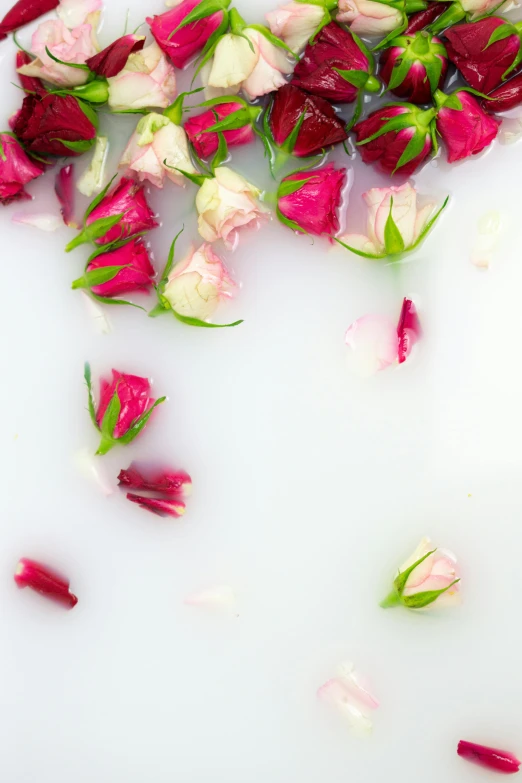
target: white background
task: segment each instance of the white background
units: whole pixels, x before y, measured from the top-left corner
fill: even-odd
[[[422,250],[400,268],[364,260],[274,224],[243,234],[238,251],[225,256],[242,289],[238,299],[218,312],[217,321],[245,318],[245,324],[231,330],[192,330],[167,317],[151,320],[132,308],[111,309],[112,334],[98,335],[80,294],[69,289],[89,253],[84,247],[67,256],[62,248],[73,235],[66,227],[52,235],[10,223],[14,211],[58,211],[52,187],[54,171],[29,187],[37,200],[2,209],[1,406],[0,699],[1,783],[144,783],[316,783],[486,780],[491,774],[458,759],[455,746],[461,737],[521,752],[520,604],[521,338],[521,147],[496,143],[488,153],[450,169],[438,157],[416,178],[422,193],[439,199],[450,192],[451,205]],[[77,468],[78,451],[97,447],[88,416],[81,371],[88,358],[96,377],[112,367],[153,377],[155,392],[170,397],[139,441],[102,459],[110,480],[135,457],[187,468],[195,488],[184,520],[159,520],[127,502],[117,489],[108,499]],[[378,608],[398,566],[424,534],[457,553],[461,567],[463,604],[447,613],[417,614]],[[408,363],[364,381],[348,371],[343,333],[354,319],[371,311],[397,317],[404,294],[414,294],[421,312],[425,338]],[[341,716],[316,701],[316,690],[345,658],[353,659],[381,702],[370,739],[354,738]],[[158,269],[171,239],[185,221],[180,253],[197,237],[191,213],[195,188],[170,185],[150,196],[163,224],[149,236]],[[14,585],[13,574],[19,556],[35,557],[66,571],[80,603],[69,613]],[[469,262],[480,216],[494,209],[503,215],[502,243],[487,272]],[[183,604],[186,594],[217,584],[231,584],[239,596],[238,615],[212,614]],[[362,230],[361,191],[386,180],[348,159],[341,148],[334,157],[355,170],[348,221],[351,230]],[[0,43],[2,126],[23,97],[14,82],[14,45]],[[142,3],[130,0],[109,3],[99,41],[105,45],[122,32],[127,6],[132,30],[142,19]],[[233,165],[263,187],[270,185],[259,148],[234,152]],[[115,162],[134,119],[105,119]],[[271,1],[238,0],[237,7],[251,21],[260,22]],[[19,35],[28,44],[30,29]]]

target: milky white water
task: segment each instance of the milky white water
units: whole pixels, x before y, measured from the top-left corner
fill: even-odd
[[[230,330],[191,330],[166,316],[153,320],[132,308],[107,308],[113,331],[100,335],[80,293],[69,290],[90,251],[62,252],[74,233],[63,227],[53,235],[10,223],[14,211],[57,211],[52,172],[29,187],[36,201],[2,209],[2,462],[0,584],[2,782],[9,783],[173,783],[345,783],[475,781],[488,775],[456,758],[457,740],[464,738],[521,751],[520,611],[521,337],[521,146],[497,144],[478,158],[450,168],[438,156],[415,179],[421,192],[440,200],[450,192],[450,206],[421,250],[399,267],[363,260],[321,241],[297,236],[273,222],[258,232],[243,232],[237,251],[224,257],[242,287],[238,299],[217,311],[216,321],[246,320]],[[78,469],[78,453],[98,445],[87,414],[82,372],[87,358],[95,375],[112,367],[154,378],[154,390],[169,397],[142,438],[101,460],[111,482],[132,459],[157,460],[188,469],[195,489],[184,520],[159,520],[127,502],[117,489],[109,498]],[[463,606],[445,614],[421,615],[378,608],[396,569],[425,533],[457,553],[462,567]],[[396,319],[405,294],[413,294],[420,309],[425,338],[406,364],[365,380],[351,375],[346,362],[345,330],[357,317],[373,311]],[[372,738],[353,737],[342,717],[316,701],[315,691],[347,657],[365,674],[380,702]],[[168,186],[149,195],[163,225],[149,235],[157,268],[162,266],[172,236],[185,224],[179,250],[198,240],[192,208],[196,188]],[[54,564],[68,574],[80,604],[69,614],[15,586],[11,574],[23,554]],[[360,193],[387,180],[347,158],[341,147],[330,157],[354,170],[347,225],[356,232],[364,228]],[[218,584],[234,588],[239,615],[184,605],[185,596]],[[14,45],[0,43],[0,74],[3,126],[23,96],[14,86]],[[145,13],[138,0],[109,3],[99,41],[104,45],[122,32],[127,6],[132,30]],[[484,214],[500,213],[502,227],[487,270],[471,262]],[[273,188],[260,146],[233,150],[233,166],[264,188]],[[104,117],[102,127],[111,137],[111,170],[136,119]],[[238,0],[237,8],[250,20],[260,22],[271,1]]]

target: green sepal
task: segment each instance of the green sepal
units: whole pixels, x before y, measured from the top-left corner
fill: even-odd
[[[165,286],[168,281],[169,276],[174,264],[175,249],[178,238],[182,234],[184,230],[184,225],[181,230],[177,234],[174,238],[171,244],[166,264],[164,268],[159,282],[157,288],[157,290],[161,295]],[[161,299],[160,302],[161,305]]]
[[[412,61],[406,58],[404,54],[398,57],[394,65],[388,86],[388,90],[392,91],[401,85],[406,77],[408,76],[410,69],[412,65]]]
[[[149,317],[154,318],[164,314],[168,313],[168,309],[163,306],[161,302],[158,302],[155,306],[148,314]]]
[[[394,581],[394,587],[399,596],[402,596],[406,583],[411,573],[423,562],[437,551],[435,549],[428,552],[416,561],[404,571],[398,574]]]
[[[167,397],[163,396],[155,401],[151,408],[136,420],[136,421],[128,431],[115,442],[126,445],[133,441],[146,425],[154,409],[165,401]]]
[[[306,184],[311,180],[315,178],[313,174],[312,176],[302,180],[294,180],[284,179],[279,186],[277,193],[277,199],[290,195],[298,191]]]
[[[6,157],[3,145],[1,138],[0,139],[0,159],[5,162],[7,158]]]
[[[333,70],[339,74],[343,79],[353,86],[360,90],[364,88],[370,75],[367,71],[361,70],[345,70],[334,67]]]
[[[74,290],[85,288],[90,288],[93,286],[100,285],[113,279],[118,273],[120,271],[130,265],[124,264],[126,265],[119,265],[100,267],[96,269],[85,272],[83,276],[73,281],[71,288]]]
[[[388,217],[386,221],[384,232],[384,241],[386,253],[388,255],[396,255],[404,251],[405,246],[403,238],[394,220],[392,212],[393,208],[393,195],[390,198],[390,207]]]
[[[175,101],[163,110],[163,115],[176,125],[181,126],[182,124],[184,109],[184,100],[186,96],[198,93],[205,89],[204,87],[200,87],[193,90],[183,92],[179,94]]]
[[[298,136],[305,119],[306,115],[306,109],[302,111],[297,122],[291,132],[280,147],[285,152],[289,154],[293,153]]]
[[[438,89],[438,87],[442,70],[442,60],[436,56],[433,61],[424,63],[425,70],[427,75],[430,86],[430,90],[432,94]]]
[[[96,417],[94,398],[92,390],[91,368],[89,363],[85,361],[84,368],[84,377],[85,383],[87,387],[88,393],[88,409],[90,416],[92,422],[98,431],[100,430]]]
[[[179,172],[195,185],[201,186],[206,179],[212,178],[211,176],[202,174],[193,174],[179,168],[171,166],[167,163],[167,158],[163,162],[165,167]]]
[[[211,165],[211,170],[214,174],[216,168],[217,168],[228,159],[228,145],[222,132],[218,132],[218,148],[212,160]]]
[[[295,222],[290,220],[283,215],[278,205],[276,209],[276,214],[278,218],[282,223],[290,228],[295,231],[297,231],[303,234],[308,234],[308,232],[298,224]]]
[[[355,106],[353,114],[351,118],[345,127],[347,132],[351,131],[351,130],[357,122],[362,112],[364,97],[362,91],[359,91],[355,102]],[[346,154],[350,155],[350,153],[346,146],[345,142],[343,140],[343,144]]]
[[[120,306],[130,306],[143,311],[146,312],[145,308],[135,303],[131,302],[127,300],[119,299],[111,297],[105,297],[96,294],[90,290],[89,296],[98,302],[102,304]]]
[[[503,40],[509,37],[514,34],[518,36],[516,28],[507,21],[504,24],[500,25],[492,32],[488,41],[486,45],[482,51],[486,51],[491,45],[495,43]]]
[[[102,418],[101,427],[102,438],[109,440],[114,439],[114,432],[121,410],[121,402],[118,393],[118,382],[114,392]]]
[[[96,220],[86,227],[70,242],[65,246],[65,252],[69,252],[82,244],[93,241],[103,236],[113,227],[118,224],[125,214],[120,212],[119,214]]]
[[[390,131],[398,131],[414,125],[413,116],[411,112],[408,112],[395,116],[389,119],[384,117],[381,119],[386,119],[385,124],[380,129],[370,136],[360,141],[356,142],[356,146],[361,146],[370,142]]]
[[[89,68],[86,64],[72,63],[61,60],[54,56],[46,45],[45,50],[48,56],[54,61],[59,64],[69,67],[80,69],[86,71],[91,72]]]
[[[103,104],[107,102],[109,94],[109,91],[107,79],[103,77],[97,77],[97,78],[83,85],[81,85],[69,91],[65,91],[66,93],[89,103],[99,104]]]
[[[210,323],[199,319],[181,315],[172,308],[171,307],[171,312],[178,321],[187,325],[204,328],[228,328],[237,326],[244,322],[244,318],[231,323],[223,324]]]
[[[225,11],[225,16],[227,16],[226,9],[229,7],[231,0],[201,0],[196,6],[180,23],[169,35],[167,40],[170,40],[174,34],[187,25],[205,18],[221,10]]]
[[[351,252],[361,257],[370,259],[375,260],[386,258],[386,254],[373,254],[367,253],[363,251],[352,247],[348,245],[341,240],[337,237],[331,235],[331,238],[340,245]]]
[[[108,183],[103,189],[90,203],[85,211],[84,222],[86,219],[98,205],[104,199],[108,192],[113,182],[117,175],[115,174]]]
[[[402,167],[417,157],[423,150],[426,143],[426,138],[431,134],[428,127],[425,132],[417,129],[414,133],[400,157],[393,172],[394,174]]]
[[[217,118],[217,122],[213,125],[203,130],[202,133],[221,132],[243,128],[247,125],[252,124],[254,115],[252,115],[249,109],[243,108],[234,111],[222,119]],[[256,109],[257,117],[262,110],[261,107],[252,107]]]
[[[405,607],[412,609],[418,609],[423,608],[433,603],[443,594],[461,580],[456,578],[451,584],[444,588],[437,590],[425,591],[406,596],[401,596],[401,601]]]
[[[408,252],[409,252],[417,248],[423,241],[435,223],[438,219],[440,215],[446,207],[449,201],[449,194],[445,199],[441,207],[437,211],[434,215],[426,224],[416,241],[408,248]]]
[[[249,24],[247,29],[253,29],[261,34],[271,43],[275,46],[284,50],[297,60],[299,59],[299,56],[292,50],[279,38],[272,33],[266,26],[258,24]]]
[[[388,47],[393,39],[401,35],[406,29],[408,25],[408,19],[405,13],[404,18],[400,25],[392,31],[378,44],[374,47],[372,51],[375,52]]]
[[[460,22],[466,17],[466,13],[462,7],[461,3],[457,0],[453,2],[435,21],[428,25],[426,29],[436,36],[446,29]]]
[[[89,140],[83,140],[74,142],[72,141],[68,141],[58,138],[52,138],[51,141],[56,141],[60,143],[68,149],[72,151],[80,154],[86,152],[91,148],[94,143],[95,139]]]

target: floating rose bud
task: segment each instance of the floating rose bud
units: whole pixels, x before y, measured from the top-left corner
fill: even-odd
[[[184,176],[178,169],[193,174],[197,173],[190,157],[187,139],[184,129],[171,121],[167,116],[154,113],[149,113],[141,118],[120,160],[119,166],[127,169],[126,174],[134,173],[140,182],[147,180],[157,187],[162,188],[166,177],[177,185],[184,186],[185,182]]]
[[[87,60],[86,63],[90,70],[95,73],[106,78],[117,76],[124,68],[130,55],[143,49],[145,41],[145,36],[141,36],[131,34],[120,37],[104,49]]]
[[[38,155],[67,156],[75,156],[87,151],[94,143],[96,137],[97,121],[96,113],[85,103],[70,95],[47,94],[43,96],[29,95],[24,98],[21,109],[16,116],[12,127],[15,134],[27,151]]]
[[[310,93],[338,103],[348,103],[356,100],[361,91],[379,92],[380,83],[373,75],[373,57],[360,39],[355,39],[352,33],[333,22],[321,29],[312,43],[308,45],[302,58],[295,67],[291,84]]]
[[[447,551],[434,548],[429,538],[424,538],[410,558],[400,567],[398,575],[394,581],[394,587],[391,593],[381,602],[381,606],[385,608],[396,606],[400,604],[411,609],[421,609],[435,604],[439,606],[448,606],[456,604],[460,601],[458,585],[461,579],[457,576],[455,556]]]
[[[458,755],[467,760],[492,770],[505,773],[515,773],[519,771],[520,765],[520,761],[510,752],[474,743],[467,741],[461,740],[458,745],[457,751]]]
[[[418,104],[427,103],[431,101],[432,94],[443,86],[447,71],[447,55],[446,50],[440,39],[433,37],[426,31],[422,31],[410,36],[404,34],[390,42],[390,48],[385,49],[381,55],[379,76],[388,87],[389,91],[406,101]]]
[[[73,29],[85,23],[94,23],[97,19],[103,4],[101,0],[60,0],[57,10],[57,14],[60,19],[68,28]]]
[[[474,22],[457,25],[446,31],[447,47],[448,56],[471,87],[483,93],[487,93],[499,86],[520,60],[522,24],[520,23],[514,25],[499,17],[490,17]]]
[[[489,113],[494,113],[508,111],[522,104],[522,74],[518,74],[489,93],[487,101],[485,98],[480,103],[483,110]]]
[[[447,159],[449,163],[455,162],[477,154],[490,145],[497,135],[501,121],[491,117],[483,111],[477,99],[467,91],[460,89],[450,95],[437,91],[434,96],[438,109],[436,120],[436,128],[442,138],[447,150]]]
[[[84,195],[90,198],[96,193],[98,193],[102,190],[105,177],[105,169],[109,145],[108,137],[97,135],[96,142],[89,166],[84,171],[77,183],[77,189]]]
[[[90,366],[86,363],[84,376],[88,391],[89,414],[94,425],[101,435],[101,440],[96,454],[104,455],[117,444],[125,445],[133,441],[146,425],[154,409],[167,399],[163,397],[156,400],[150,396],[150,384],[147,378],[127,374],[112,370],[112,382],[102,377],[100,381],[100,398],[97,410],[92,391]]]
[[[19,77],[20,84],[26,93],[33,93],[40,96],[47,94],[47,91],[40,79],[27,76],[20,74],[19,69],[28,64],[33,60],[28,53],[21,50],[18,50],[16,54],[16,67]]]
[[[181,517],[185,512],[185,505],[180,499],[165,499],[142,496],[132,493],[127,493],[126,498],[132,502],[137,504],[142,508],[162,517],[169,516],[176,518]]]
[[[4,39],[11,33],[37,19],[52,10],[58,6],[59,0],[18,0],[7,13],[0,23],[0,40]]]
[[[410,104],[400,106],[388,104],[373,112],[365,119],[357,123],[353,129],[357,139],[357,145],[363,161],[368,164],[376,163],[382,171],[391,176],[397,173],[407,177],[413,174],[425,160],[433,149],[434,119],[436,112],[434,108],[423,110]]]
[[[43,166],[29,157],[16,139],[12,135],[5,133],[0,133],[0,203],[5,205],[14,201],[32,198],[25,191],[24,186],[43,173]]]
[[[118,476],[119,486],[134,490],[153,492],[182,497],[188,496],[192,490],[192,481],[190,476],[184,471],[169,469],[153,473],[151,478],[146,478],[138,468],[132,464],[126,469],[122,469]]]
[[[349,24],[351,31],[359,35],[380,36],[391,32],[402,25],[403,19],[403,12],[397,8],[397,4],[389,2],[379,2],[375,0],[339,0],[337,21]]]
[[[383,316],[375,314],[369,314],[359,318],[349,326],[345,336],[345,342],[349,349],[349,363],[351,371],[361,377],[369,377],[386,368],[397,361],[398,351],[398,343],[397,328],[391,320]]]
[[[279,38],[296,54],[300,54],[322,23],[328,22],[330,17],[325,4],[324,8],[320,3],[314,4],[300,2],[290,2],[265,15],[269,26],[272,33]]]
[[[254,141],[255,137],[253,126],[260,113],[259,107],[252,107],[240,98],[225,98],[206,101],[202,106],[211,106],[208,110],[187,120],[184,125],[184,129],[198,156],[202,158],[208,158],[218,150],[219,144],[218,132],[222,132],[227,147],[243,145]]]
[[[74,187],[74,164],[69,164],[60,168],[55,180],[55,192],[61,207],[61,212],[64,224],[73,228],[79,228],[74,219],[75,196]]]
[[[175,4],[175,8],[160,15],[149,17],[146,20],[157,43],[177,68],[183,68],[207,43],[211,36],[219,30],[226,30],[228,23],[228,14],[226,10],[230,4],[230,0],[213,0],[209,2],[198,0],[185,0]]]
[[[140,238],[133,238],[119,246],[104,252],[97,251],[90,257],[83,276],[72,283],[72,289],[88,289],[98,298],[108,298],[117,297],[124,293],[135,292],[149,292],[153,284],[154,270],[151,264],[146,247]]]
[[[296,172],[284,178],[279,187],[277,195],[278,201],[277,215],[282,222],[294,230],[319,236],[324,235],[331,236],[339,230],[338,212],[341,204],[342,196],[342,190],[346,177],[346,168],[336,169],[332,163],[319,169]]]
[[[422,333],[420,322],[414,302],[408,298],[404,298],[397,328],[398,340],[398,360],[399,364],[404,362],[410,354],[413,347],[420,337]]]
[[[83,24],[70,31],[61,20],[51,20],[41,24],[33,35],[31,45],[31,50],[37,57],[30,63],[19,68],[19,73],[26,76],[43,79],[50,83],[65,87],[73,87],[85,84],[89,77],[89,70],[87,66],[83,68],[72,67],[66,64],[71,63],[78,65],[85,65],[87,59],[97,53],[92,34],[91,24]]]
[[[109,91],[108,102],[113,111],[124,111],[155,107],[166,108],[172,103],[176,93],[176,79],[174,69],[155,42],[139,51],[135,51],[130,54],[124,67],[116,76],[108,78]]]
[[[25,213],[17,212],[12,215],[12,222],[15,223],[31,226],[47,232],[54,232],[63,226],[63,221],[58,215],[50,213]]]
[[[44,596],[61,604],[66,608],[71,609],[77,604],[78,600],[76,596],[69,591],[69,580],[59,574],[47,566],[31,559],[21,558],[16,569],[14,578],[17,585],[21,588],[28,587]]]
[[[370,734],[373,728],[373,723],[353,701],[352,695],[349,689],[341,679],[334,678],[329,680],[317,690],[317,696],[320,700],[324,701],[332,705],[341,712],[343,716],[347,719],[350,727],[357,735],[364,736]]]

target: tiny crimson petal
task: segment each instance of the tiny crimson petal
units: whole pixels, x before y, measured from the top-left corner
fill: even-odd
[[[143,187],[132,180],[122,177],[119,183],[111,190],[107,194],[89,215],[86,221],[88,225],[99,219],[121,214],[123,215],[119,223],[111,228],[106,234],[96,240],[96,244],[106,244],[141,232],[150,230],[158,225],[150,208],[147,203]]]
[[[338,210],[341,204],[343,186],[346,176],[346,169],[336,169],[332,163],[322,168],[312,171],[295,173],[283,179],[282,186],[287,182],[297,182],[302,181],[303,185],[297,190],[279,198],[278,202],[279,210],[285,218],[297,224],[307,232],[318,236],[323,235],[331,236],[339,230]]]
[[[116,272],[113,278],[103,283],[91,287],[92,292],[98,296],[107,297],[112,297],[135,291],[141,291],[148,292],[153,284],[154,270],[151,264],[147,250],[141,238],[134,238],[122,246],[96,256],[87,266],[87,273],[104,267],[117,266],[125,267]]]
[[[467,760],[487,768],[506,773],[515,773],[519,771],[520,765],[520,761],[512,753],[467,741],[461,740],[458,745],[457,751],[458,755]]]
[[[9,10],[0,23],[0,40],[6,38],[8,34],[14,32],[21,27],[37,19],[57,7],[60,0],[18,0],[18,2]]]
[[[26,558],[21,558],[17,566],[14,578],[16,583],[20,588],[29,587],[42,595],[63,605],[67,608],[71,609],[77,604],[78,600],[76,596],[69,591],[69,580],[42,563]]]
[[[2,154],[0,158],[0,204],[6,205],[14,201],[29,199],[30,197],[25,191],[24,186],[43,173],[43,166],[29,157],[16,139],[9,135],[0,133],[0,142]]]
[[[187,135],[198,155],[203,158],[208,158],[218,150],[219,138],[217,132],[203,132],[234,112],[243,109],[242,104],[233,102],[216,105],[207,111],[193,117],[185,122],[184,127]],[[228,147],[251,143],[255,138],[255,133],[249,121],[243,127],[222,132]]]
[[[398,362],[403,363],[409,355],[414,345],[420,337],[422,332],[420,322],[414,302],[410,299],[404,298],[397,328],[398,340]]]
[[[190,476],[184,471],[176,471],[171,469],[167,469],[159,473],[153,474],[150,479],[146,478],[138,468],[131,464],[128,469],[122,469],[118,476],[119,485],[126,488],[163,493],[169,495],[184,497],[191,493],[192,481]]]
[[[55,178],[55,192],[61,206],[61,213],[63,218],[63,222],[68,226],[74,228],[78,228],[78,225],[74,219],[75,198],[74,181],[74,164],[68,164],[60,169]]]
[[[160,15],[145,18],[157,43],[177,68],[183,68],[191,58],[201,50],[222,22],[224,18],[223,10],[219,10],[197,21],[183,27],[171,35],[187,16],[199,4],[201,0],[184,0],[174,8]]]
[[[124,67],[130,54],[143,49],[145,41],[145,36],[141,36],[130,34],[119,38],[104,49],[87,60],[86,63],[91,71],[101,76],[108,78],[116,76]]]
[[[142,508],[162,517],[169,516],[176,518],[181,517],[185,512],[185,505],[181,500],[156,498],[143,496],[132,493],[127,493],[126,498],[132,502],[136,503]]]
[[[424,29],[438,18],[446,9],[450,7],[451,3],[440,2],[437,0],[434,2],[430,2],[425,9],[413,14],[409,17],[408,26],[402,35],[412,35]]]
[[[25,92],[30,93],[34,93],[41,96],[45,95],[47,92],[41,80],[37,78],[23,75],[19,73],[19,81]],[[16,56],[16,68],[17,70],[30,63],[32,59],[28,53],[18,49]]]

